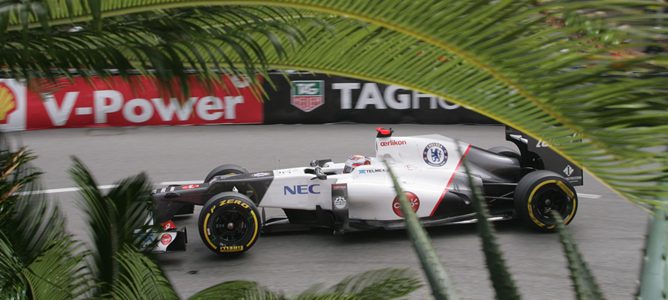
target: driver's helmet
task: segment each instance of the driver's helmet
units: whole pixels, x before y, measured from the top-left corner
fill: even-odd
[[[344,169],[344,173],[351,173],[356,167],[364,165],[369,165],[371,162],[369,158],[362,155],[353,155],[346,161]]]

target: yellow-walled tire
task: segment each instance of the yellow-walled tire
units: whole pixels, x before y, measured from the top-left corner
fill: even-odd
[[[517,185],[514,196],[515,210],[519,218],[523,220],[528,226],[538,231],[551,232],[555,231],[556,227],[556,222],[552,215],[552,211],[557,211],[564,221],[564,224],[569,224],[573,219],[577,211],[578,203],[577,193],[572,185],[564,178],[556,173],[549,171],[540,170],[532,172],[524,176]]]
[[[224,192],[211,197],[203,207],[200,213],[198,225],[200,236],[205,246],[218,255],[230,255],[239,254],[244,252],[251,248],[258,239],[261,227],[261,218],[256,206],[247,196],[233,192]]]

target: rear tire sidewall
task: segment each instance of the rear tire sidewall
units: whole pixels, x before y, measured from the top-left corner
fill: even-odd
[[[261,220],[259,212],[255,204],[247,196],[233,192],[224,192],[211,197],[203,207],[200,213],[198,225],[200,236],[206,247],[218,255],[233,255],[242,253],[251,248],[258,239],[261,227]],[[226,225],[230,223],[234,223],[234,229],[243,233],[232,233]],[[239,238],[225,238],[235,235]]]
[[[556,173],[549,171],[541,170],[529,173],[521,179],[516,188],[514,198],[515,210],[519,217],[526,224],[533,229],[540,231],[551,232],[556,230],[556,224],[552,218],[546,219],[538,208],[545,204],[545,196],[548,192],[555,196],[564,198],[557,198],[562,202],[563,208],[559,210],[565,224],[569,224],[573,219],[577,211],[578,205],[578,201],[577,194],[573,186],[564,178]]]
[[[248,172],[246,169],[240,166],[232,164],[225,164],[219,166],[215,168],[207,174],[204,181],[205,183],[209,183],[214,177],[223,175],[242,174],[247,174]]]

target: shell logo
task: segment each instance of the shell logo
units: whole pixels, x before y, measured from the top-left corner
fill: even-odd
[[[0,124],[7,124],[8,115],[12,113],[16,108],[16,98],[12,90],[4,83],[0,82]]]

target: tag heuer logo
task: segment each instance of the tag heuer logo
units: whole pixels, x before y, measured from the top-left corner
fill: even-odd
[[[307,80],[303,81],[292,81],[291,86],[291,104],[296,107],[305,112],[309,112],[323,105],[325,101],[324,96],[324,81],[320,80]]]
[[[566,176],[571,176],[571,175],[574,171],[574,169],[569,165],[567,165],[563,171]]]

